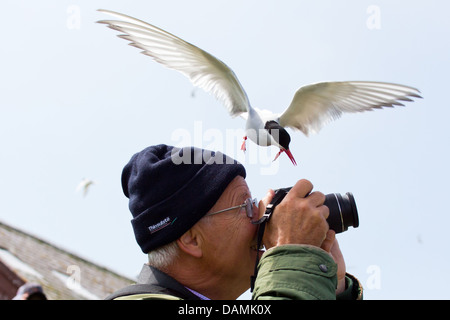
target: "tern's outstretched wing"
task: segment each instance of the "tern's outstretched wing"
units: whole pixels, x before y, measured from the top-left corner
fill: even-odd
[[[324,82],[305,86],[300,88],[296,93],[290,105],[279,117],[278,122],[284,127],[289,127],[301,130],[306,136],[310,133],[317,133],[327,123],[338,118],[345,112],[362,112],[384,107],[403,106],[399,101],[413,101],[409,97],[421,98],[417,89],[403,85],[380,82],[356,81],[351,81],[347,82]]]
[[[100,23],[107,24],[110,28],[125,33],[118,36],[132,42],[129,44],[143,50],[143,53],[151,57],[156,61],[171,69],[177,70],[189,78],[193,85],[197,86],[214,95],[218,100],[222,101],[229,112],[232,116],[236,116],[248,111],[249,104],[248,97],[233,71],[221,61],[210,54],[191,44],[163,30],[145,22],[123,14],[107,10],[100,9],[99,11],[115,16],[124,21],[110,20],[97,21]]]

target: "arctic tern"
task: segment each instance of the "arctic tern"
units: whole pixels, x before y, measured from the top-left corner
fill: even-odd
[[[338,118],[344,113],[362,112],[385,107],[404,106],[400,101],[414,101],[410,98],[421,98],[420,91],[412,87],[392,83],[364,81],[321,82],[304,86],[297,90],[290,105],[283,113],[279,114],[264,110],[260,110],[251,106],[247,95],[234,72],[223,62],[205,51],[153,25],[129,16],[108,10],[99,9],[99,11],[113,16],[122,20],[103,20],[98,22],[106,25],[112,29],[123,32],[119,37],[130,41],[130,45],[142,49],[142,53],[151,57],[157,62],[167,67],[178,71],[190,79],[193,85],[199,87],[212,94],[222,102],[232,117],[240,116],[246,119],[246,130],[241,149],[245,152],[247,138],[261,146],[277,146],[280,150],[274,160],[284,151],[295,166],[296,162],[289,148],[291,138],[285,127],[299,130],[307,136],[311,133],[317,133],[327,123]]]

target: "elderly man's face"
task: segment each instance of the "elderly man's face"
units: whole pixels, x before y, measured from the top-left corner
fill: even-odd
[[[253,225],[247,216],[244,208],[227,211],[204,219],[203,229],[207,240],[204,249],[204,257],[216,276],[222,277],[224,281],[231,282],[243,292],[249,287],[250,281],[250,277],[253,273],[256,256],[259,253],[256,249],[256,240],[257,226]],[[238,205],[243,204],[246,199],[252,197],[244,177],[237,176],[228,186],[214,206],[211,208],[210,212],[214,212]],[[257,210],[254,206],[255,214],[257,214]]]

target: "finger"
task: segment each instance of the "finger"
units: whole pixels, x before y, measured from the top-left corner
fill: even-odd
[[[322,243],[321,248],[327,252],[330,253],[332,248],[335,241],[335,232],[331,229],[327,231],[326,236],[323,242]]]
[[[303,180],[300,180],[292,187],[287,196],[292,197],[298,197],[303,198],[307,196],[312,190],[313,186],[311,182],[305,179],[301,179]]]
[[[266,209],[266,206],[272,201],[272,197],[273,199],[275,193],[274,190],[270,189],[269,189],[266,195],[263,199],[259,201],[258,208],[259,212],[258,210],[259,218],[260,218],[263,216]]]
[[[328,219],[329,215],[329,209],[328,207],[324,205],[321,205],[317,208],[321,211],[320,212],[325,219]]]
[[[323,205],[325,201],[326,197],[325,196],[322,192],[316,191],[311,193],[306,197],[312,201],[313,202],[311,203],[318,207]]]
[[[345,279],[346,267],[345,261],[342,253],[339,247],[339,243],[338,243],[337,239],[335,239],[331,247],[330,252],[331,255],[337,264],[338,266],[338,280]]]
[[[333,243],[331,249],[330,247],[330,251],[332,255],[335,259],[341,259],[343,262],[343,256],[338,243],[337,238]],[[345,262],[344,265],[345,267]]]

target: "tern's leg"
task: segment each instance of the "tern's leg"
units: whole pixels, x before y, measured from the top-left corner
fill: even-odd
[[[241,146],[241,150],[245,152],[246,150],[246,144],[247,136],[244,136],[243,138],[244,140]]]
[[[277,154],[273,161],[275,161],[280,155],[280,154],[285,150],[281,149],[280,150]]]

